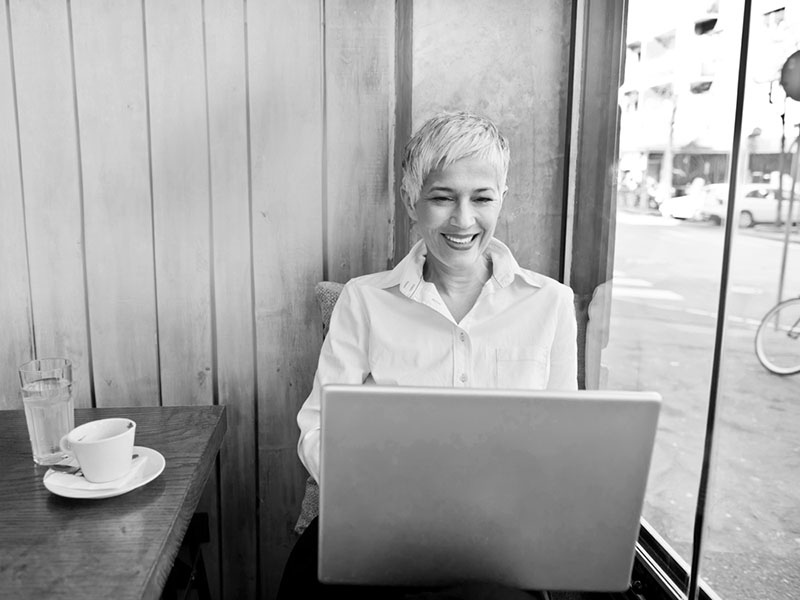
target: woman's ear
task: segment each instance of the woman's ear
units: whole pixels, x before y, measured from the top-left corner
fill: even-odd
[[[410,198],[405,190],[401,189],[400,192],[402,201],[408,215],[410,219],[413,223],[416,223],[418,219],[415,208],[415,205],[413,205]]]

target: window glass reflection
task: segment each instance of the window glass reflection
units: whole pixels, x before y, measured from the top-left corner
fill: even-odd
[[[791,221],[787,218],[792,187],[791,165],[796,157],[800,103],[786,98],[779,83],[781,66],[800,46],[800,4],[753,1],[743,120],[742,184],[734,205],[739,221],[732,243],[720,391],[711,466],[711,482],[699,574],[724,598],[797,599],[800,580],[800,375],[779,375],[768,370],[757,357],[755,340],[763,318],[779,300],[800,295],[800,235],[796,226],[800,198],[794,197]],[[791,335],[800,316],[800,302],[780,312],[777,321],[769,319],[759,336],[768,366],[800,366],[800,336]]]
[[[620,129],[613,283],[596,294],[595,319],[587,332],[587,386],[614,389],[654,389],[662,394],[664,401],[643,516],[686,564],[690,561],[713,362],[723,249],[744,0],[719,0],[715,2],[630,0],[627,28],[625,78],[620,93]],[[742,180],[736,202],[718,422],[701,576],[721,598],[796,598],[800,581],[800,375],[779,377],[764,369],[755,354],[755,334],[762,317],[778,299],[781,285],[783,297],[800,294],[800,234],[784,227],[790,183],[789,171],[800,120],[800,103],[786,100],[775,78],[784,60],[800,46],[800,3],[754,1],[740,163]],[[594,343],[602,347],[599,369],[591,364],[590,346]],[[597,324],[607,312],[607,329]]]

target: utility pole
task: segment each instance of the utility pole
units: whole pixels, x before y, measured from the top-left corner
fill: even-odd
[[[783,190],[784,182],[786,142],[786,134],[785,130],[786,124],[785,120],[786,114],[786,97],[784,94],[783,105],[780,116],[781,120],[781,136],[779,162],[779,175],[778,186],[776,192],[776,199],[777,211],[775,225],[779,226],[781,222],[781,210],[783,203]],[[773,83],[770,86],[770,103],[772,103]]]
[[[787,260],[787,253],[791,230],[793,226],[794,201],[800,167],[800,123],[797,123],[798,135],[794,145],[794,159],[792,169],[791,187],[789,191],[789,198],[786,223],[784,244],[778,288],[778,302],[782,301],[784,282]],[[800,49],[788,57],[781,70],[780,83],[789,99],[800,101]],[[781,189],[783,176],[781,172]],[[783,152],[780,159],[783,161]]]
[[[659,189],[660,188],[662,202],[672,196],[673,169],[673,149],[675,124],[677,109],[677,95],[673,87],[670,99],[672,104],[667,141],[662,158]]]

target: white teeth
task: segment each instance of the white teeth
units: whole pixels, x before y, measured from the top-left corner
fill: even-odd
[[[472,240],[474,236],[462,237],[455,237],[445,234],[444,235],[445,238],[453,243],[464,245],[469,244]]]

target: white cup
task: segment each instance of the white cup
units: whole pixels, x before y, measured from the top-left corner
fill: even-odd
[[[73,429],[61,439],[61,447],[64,452],[74,455],[78,462],[86,480],[95,483],[109,482],[125,475],[131,467],[136,426],[135,422],[127,418],[107,418],[86,423]]]

